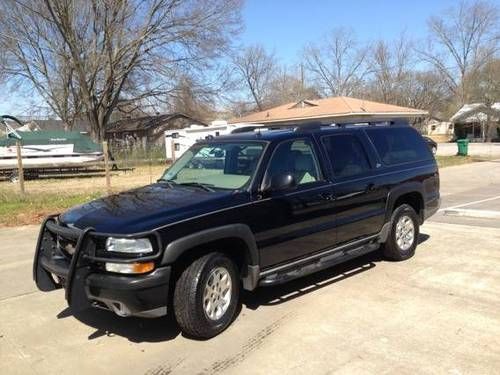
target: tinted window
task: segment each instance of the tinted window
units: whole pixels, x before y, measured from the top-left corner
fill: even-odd
[[[347,135],[337,135],[325,137],[322,140],[331,163],[335,177],[348,177],[362,174],[370,169],[370,165],[365,151],[359,139],[355,136],[346,134]]]
[[[430,152],[425,142],[419,134],[412,128],[406,128],[366,129],[366,131],[378,152],[384,164],[390,165],[395,164],[424,160],[431,158]]]
[[[280,174],[291,173],[295,178],[296,183],[299,185],[320,180],[319,171],[312,147],[309,140],[296,140],[282,143],[275,149],[267,171],[266,178],[269,181],[272,176]]]

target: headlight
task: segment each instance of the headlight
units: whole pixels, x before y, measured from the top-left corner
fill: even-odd
[[[109,237],[106,241],[106,250],[108,251],[126,253],[132,254],[145,253],[149,253],[153,252],[152,244],[149,239],[145,238],[134,239],[120,238]]]

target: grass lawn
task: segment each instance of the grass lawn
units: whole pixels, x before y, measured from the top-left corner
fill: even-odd
[[[442,168],[451,166],[460,165],[477,161],[480,161],[468,156],[458,156],[452,155],[454,156],[436,156],[436,158],[439,168]]]
[[[16,226],[30,224],[36,224],[41,222],[45,216],[63,211],[68,208],[100,197],[103,194],[99,192],[76,194],[64,194],[50,193],[44,194],[28,195],[23,198],[18,194],[14,194],[10,192],[5,192],[0,189],[0,226]]]
[[[71,178],[56,176],[52,178],[47,178],[25,181],[25,188],[26,194],[23,198],[19,193],[19,185],[4,181],[0,182],[0,227],[15,226],[40,223],[46,215],[62,212],[68,208],[100,197],[106,194],[105,179],[104,175],[98,176],[86,176]],[[133,171],[112,173],[111,184],[113,192],[117,192],[130,189],[149,184],[157,180],[162,174],[166,167],[165,165],[136,167]]]

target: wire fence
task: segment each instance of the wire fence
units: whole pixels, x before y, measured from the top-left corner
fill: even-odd
[[[21,154],[21,146],[18,142],[16,149],[16,158],[10,160],[9,165],[0,165],[0,194],[12,193],[23,196],[37,194],[59,194],[63,195],[86,194],[108,194],[149,184],[157,180],[171,163],[172,159],[166,157],[164,146],[152,146],[147,148],[137,147],[131,147],[114,143],[108,146],[107,142],[103,142],[103,154],[93,159],[89,157],[79,163],[60,157],[54,156],[44,164],[35,164],[39,163]]]

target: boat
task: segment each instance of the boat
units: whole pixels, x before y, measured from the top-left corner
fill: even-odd
[[[6,120],[12,120],[22,126],[23,124],[18,120],[11,116],[0,116],[0,121],[6,128],[5,136],[0,139],[0,170],[5,171],[17,169],[18,165],[17,156],[17,142],[20,142],[23,168],[27,170],[55,169],[72,168],[85,168],[90,164],[104,160],[104,156],[101,145],[94,142],[88,135],[75,131],[45,131],[41,130],[37,131],[20,131],[13,128]]]

